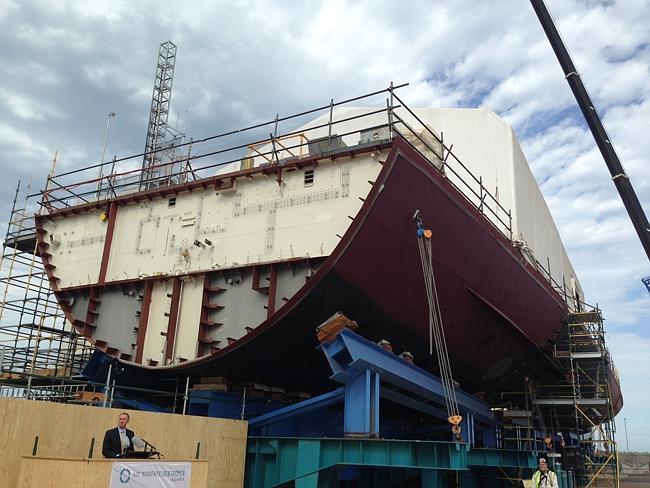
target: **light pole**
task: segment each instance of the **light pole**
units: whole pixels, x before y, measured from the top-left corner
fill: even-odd
[[[627,422],[625,417],[624,420],[625,431],[626,443],[626,449],[628,453],[630,452],[629,447],[628,435],[627,426]]]
[[[106,126],[102,153],[99,172],[99,189],[101,189],[101,180],[103,176],[103,165],[104,161],[107,142],[109,131],[110,126],[110,122],[112,118],[116,117],[116,112],[110,112],[107,117],[107,122]]]

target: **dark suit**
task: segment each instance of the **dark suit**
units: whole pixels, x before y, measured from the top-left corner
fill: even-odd
[[[116,426],[115,428],[107,430],[104,436],[102,449],[102,453],[105,458],[115,458],[124,452],[134,452],[133,440],[134,432],[125,428],[127,437],[129,440],[129,447],[125,450],[123,449],[118,428]]]

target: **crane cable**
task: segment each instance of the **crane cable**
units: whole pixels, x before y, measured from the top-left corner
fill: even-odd
[[[434,343],[441,377],[445,394],[446,407],[448,415],[448,421],[452,426],[452,430],[457,440],[462,440],[460,425],[462,418],[459,412],[455,389],[440,309],[438,295],[433,268],[432,256],[431,231],[423,227],[419,210],[417,210],[413,217],[416,222],[417,230],[417,239],[427,298],[429,317],[429,352],[432,356]]]

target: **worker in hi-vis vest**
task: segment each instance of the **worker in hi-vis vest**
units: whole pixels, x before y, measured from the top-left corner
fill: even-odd
[[[548,469],[548,465],[546,459],[541,458],[539,459],[538,470],[534,474],[532,480],[533,484],[533,488],[559,488],[556,474]]]

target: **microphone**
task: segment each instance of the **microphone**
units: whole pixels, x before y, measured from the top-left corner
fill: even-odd
[[[145,457],[147,458],[155,456],[161,457],[162,455],[156,448],[145,439],[135,435],[132,438],[132,443],[135,448],[144,450],[140,451],[135,452],[141,454],[134,457]]]
[[[142,448],[146,448],[146,441],[135,435],[132,438],[132,442],[135,448],[141,449]]]
[[[144,446],[144,451],[147,452],[148,447],[149,449],[148,453],[149,452],[151,456],[156,455],[161,456],[161,454],[154,445],[153,445],[145,439],[143,438],[137,437],[137,440],[142,444],[137,446],[140,447]],[[134,436],[133,440],[135,445],[136,436]]]
[[[158,449],[145,439],[143,437],[142,441],[143,441],[145,445],[145,449],[148,446],[150,448],[154,451],[158,451],[156,450]]]

